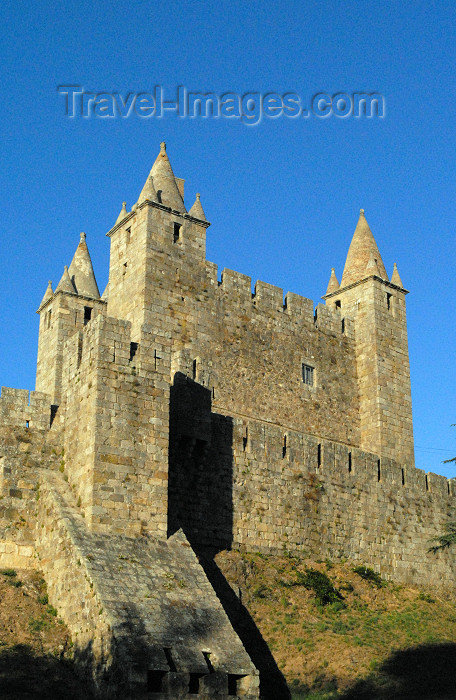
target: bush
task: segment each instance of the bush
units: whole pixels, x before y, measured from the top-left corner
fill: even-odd
[[[365,566],[357,566],[353,568],[354,573],[358,575],[364,580],[376,587],[380,588],[386,585],[385,582],[377,572],[370,568]]]
[[[420,592],[419,596],[418,594],[418,599],[429,603],[434,603],[436,602],[434,598],[432,598],[429,594],[422,592]]]
[[[310,590],[312,590],[316,598],[318,604],[322,606],[342,601],[343,597],[340,593],[334,586],[328,576],[322,572],[312,568],[306,568],[305,573],[297,572],[297,578],[293,585],[301,585]]]
[[[0,572],[3,576],[11,577],[15,577],[17,576],[17,572],[14,569],[8,568],[4,569],[1,569]]]
[[[252,594],[254,599],[264,599],[268,597],[268,594],[270,594],[270,590],[267,586],[263,584],[259,584],[259,585],[255,587]]]

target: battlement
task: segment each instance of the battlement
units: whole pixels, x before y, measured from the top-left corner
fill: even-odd
[[[346,444],[334,442],[317,436],[303,433],[281,426],[268,424],[260,421],[233,417],[233,450],[235,455],[259,463],[267,459],[269,464],[274,463],[281,465],[282,469],[294,466],[299,469],[311,471],[324,477],[329,477],[336,474],[341,478],[347,478],[384,488],[393,485],[412,495],[432,494],[451,501],[456,495],[456,486],[452,480],[434,473],[421,470],[409,465],[402,465],[391,460]]]
[[[287,292],[284,298],[283,289],[259,280],[255,284],[253,294],[251,277],[224,267],[221,276],[221,280],[218,284],[219,293],[221,294],[226,306],[242,309],[253,308],[266,316],[279,317],[283,318],[283,322],[292,321],[298,321],[305,325],[312,326],[321,331],[327,333],[344,335],[348,338],[354,339],[354,327],[352,319],[342,317],[340,310],[335,307],[329,307],[320,303],[314,308],[314,302],[310,299],[303,297],[292,292]],[[216,278],[217,266],[212,263],[213,267],[210,271]]]
[[[50,428],[53,411],[52,410],[50,398],[47,394],[41,392],[2,387],[0,399],[0,427],[25,428],[31,428],[41,430],[46,430]]]

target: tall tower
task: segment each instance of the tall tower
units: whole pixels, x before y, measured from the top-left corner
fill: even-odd
[[[395,460],[407,466],[414,466],[412,413],[405,298],[407,292],[404,288],[395,263],[393,274],[390,281],[371,230],[362,209],[349,249],[340,286],[333,269],[325,298],[327,306],[339,308],[343,317],[351,317],[355,323],[355,347],[360,405],[361,448]]]
[[[132,322],[132,340],[140,343],[141,329],[145,326],[160,339],[178,336],[190,317],[186,301],[180,289],[197,287],[206,267],[206,230],[209,225],[205,218],[199,195],[188,214],[183,201],[184,181],[174,175],[166,150],[166,143],[161,143],[159,153],[136,203],[128,213],[124,205],[115,224],[107,234],[111,239],[108,293],[108,315]],[[189,327],[187,335],[192,334],[193,329]]]
[[[81,233],[80,240],[69,269],[65,266],[62,277],[54,293],[50,282],[37,312],[40,316],[36,386],[36,390],[50,394],[53,405],[59,405],[61,400],[63,353],[65,340],[76,332],[81,331],[97,313],[105,313],[106,304],[100,297],[86,241],[86,233]]]

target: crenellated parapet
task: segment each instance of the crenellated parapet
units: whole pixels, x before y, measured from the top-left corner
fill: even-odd
[[[50,396],[42,392],[2,387],[0,398],[0,427],[4,427],[19,428],[23,429],[27,428],[39,430],[49,430],[51,423],[51,419],[52,413]]]

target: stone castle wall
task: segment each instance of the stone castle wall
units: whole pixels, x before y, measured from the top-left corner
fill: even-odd
[[[141,323],[145,322],[153,335],[168,348],[174,359],[182,352],[194,363],[194,377],[210,389],[221,411],[234,411],[266,420],[272,413],[276,421],[285,425],[356,445],[360,443],[359,406],[353,323],[350,318],[342,319],[340,312],[319,304],[315,313],[312,301],[291,293],[284,298],[282,289],[258,281],[253,295],[250,277],[228,270],[223,270],[221,282],[217,281],[217,266],[205,260],[204,227],[177,215],[171,216],[155,205],[144,207],[111,233],[111,259],[108,314],[132,322],[132,340],[138,340]],[[306,386],[301,378],[303,362],[314,368],[315,383],[313,387]],[[178,240],[174,242],[172,224],[183,221]],[[179,361],[175,359],[169,381],[173,381],[173,372],[180,371]]]
[[[169,515],[170,533],[182,527],[194,545],[210,549],[239,548],[249,551],[276,553],[286,551],[308,555],[318,559],[347,559],[371,566],[387,577],[398,582],[445,588],[455,575],[454,561],[444,552],[435,555],[428,552],[431,538],[443,533],[446,524],[456,517],[456,492],[453,481],[344,444],[293,430],[272,423],[219,414],[215,404],[211,405],[211,392],[197,384],[188,375],[176,375],[171,394],[169,489]]]
[[[66,344],[62,394],[65,398],[62,407],[65,426],[64,439],[67,474],[92,529],[99,531],[135,535],[148,532],[163,536],[166,532],[167,492],[169,386],[169,365],[160,349],[160,360],[150,363],[147,358],[155,352],[150,348],[151,338],[143,326],[140,342],[132,344],[130,323],[99,315],[85,327],[84,333],[72,336]]]

